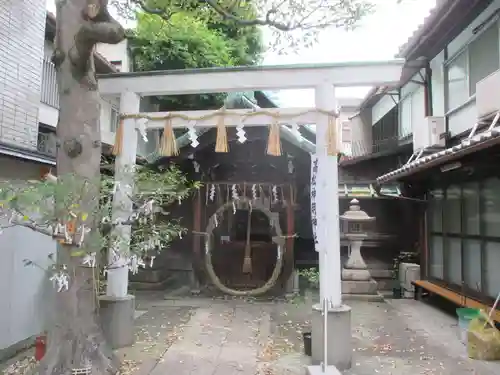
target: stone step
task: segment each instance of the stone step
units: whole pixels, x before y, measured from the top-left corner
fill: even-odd
[[[163,280],[156,282],[131,281],[129,281],[129,289],[132,290],[152,290],[150,291],[159,290],[163,290],[165,289],[176,280],[173,279],[175,279],[173,275],[171,275]]]
[[[393,288],[396,284],[394,280],[392,279],[375,279],[378,285],[378,290],[381,291],[392,291]]]
[[[375,279],[383,279],[388,278],[392,279],[393,275],[393,271],[390,269],[369,269],[371,276]]]

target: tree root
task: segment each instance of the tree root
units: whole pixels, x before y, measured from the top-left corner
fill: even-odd
[[[36,372],[39,375],[113,375],[118,373],[120,365],[119,361],[111,349],[106,343],[98,325],[95,321],[92,325],[76,323],[76,327],[70,327],[64,330],[60,327],[56,328],[55,332],[48,337],[48,346],[47,351]]]

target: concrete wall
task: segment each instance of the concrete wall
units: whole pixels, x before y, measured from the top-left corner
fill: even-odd
[[[45,5],[45,0],[1,0],[0,6],[0,141],[35,150],[37,148],[38,116],[38,109],[40,101],[41,75],[41,66],[43,54],[45,21],[46,14]]]
[[[372,124],[373,125],[376,123],[392,109],[397,105],[395,101],[396,98],[393,98],[389,95],[385,95],[371,108],[371,112]]]
[[[351,143],[351,154],[353,157],[357,157],[372,153],[372,122],[371,118],[372,112],[369,110],[363,110],[360,114],[352,118],[350,122],[350,126],[351,132],[350,131]]]
[[[115,65],[118,70],[122,72],[127,72],[132,71],[131,60],[129,54],[127,50],[129,41],[125,40],[115,45],[107,44],[97,44],[97,52],[104,56],[108,61],[113,62],[122,62],[118,65]]]
[[[31,266],[25,267],[23,263],[24,258],[37,263],[41,267],[46,269],[51,265],[47,255],[56,252],[56,246],[52,239],[25,228],[15,227],[4,229],[0,237],[0,245],[2,260],[0,264],[0,293],[3,302],[0,311],[0,358],[9,354],[9,348],[39,333],[45,329],[45,319],[47,308],[51,306],[52,287],[45,274],[40,268]],[[40,165],[12,158],[0,157],[0,180],[17,180],[38,179],[40,175]]]

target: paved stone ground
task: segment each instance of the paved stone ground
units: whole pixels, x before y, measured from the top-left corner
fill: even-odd
[[[137,343],[132,347],[117,351],[124,363],[123,374],[146,375],[174,374],[179,375],[296,375],[305,373],[304,366],[309,364],[309,358],[302,354],[302,332],[310,327],[311,299],[298,300],[293,303],[280,301],[261,301],[234,299],[184,298],[165,300],[156,294],[138,296],[139,316],[136,321]],[[500,374],[500,364],[495,362],[490,363],[468,360],[464,346],[458,341],[458,330],[455,319],[425,304],[411,300],[390,300],[386,303],[373,303],[357,301],[348,301],[352,308],[353,338],[353,367],[345,375],[371,375],[375,374],[394,375],[489,375]]]

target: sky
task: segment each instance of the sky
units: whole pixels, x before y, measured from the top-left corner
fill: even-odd
[[[272,51],[265,54],[264,65],[300,64],[350,61],[391,60],[397,52],[400,46],[404,44],[421,23],[435,5],[436,0],[404,0],[398,4],[396,0],[375,0],[377,7],[375,13],[363,19],[355,30],[347,31],[340,29],[332,29],[323,31],[316,45],[308,49],[286,55],[280,55]],[[276,100],[280,106],[289,107],[305,107],[314,106],[314,94],[312,90],[283,90],[277,93]],[[337,97],[364,97],[370,88],[339,88],[336,92]],[[47,0],[47,10],[55,12],[54,0]],[[264,32],[265,37],[270,34]]]

